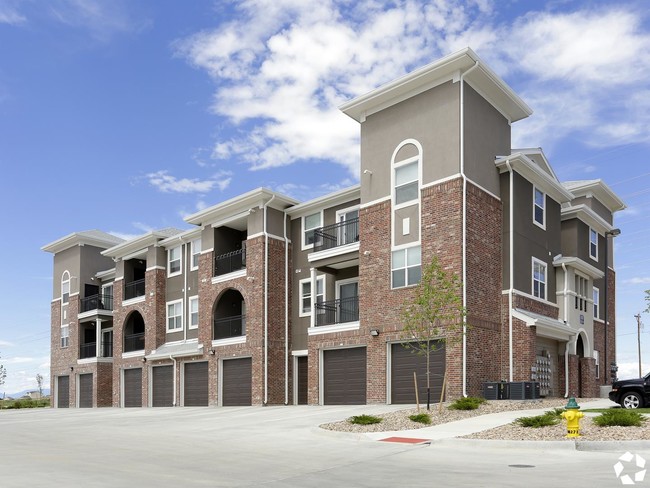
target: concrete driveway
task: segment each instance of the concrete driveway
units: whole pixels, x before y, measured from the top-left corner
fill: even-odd
[[[464,487],[543,487],[564,485],[592,487],[622,486],[612,468],[626,448],[612,448],[608,451],[586,452],[536,445],[525,448],[458,440],[438,441],[425,445],[415,445],[381,442],[363,436],[328,432],[317,429],[319,424],[363,413],[376,413],[399,408],[383,405],[371,406],[337,407],[294,406],[278,407],[17,410],[0,412],[0,487],[13,488],[37,483],[49,487],[254,487],[373,487],[394,486],[417,487],[445,486]],[[650,461],[650,447],[637,453]],[[645,482],[650,487],[650,475]]]

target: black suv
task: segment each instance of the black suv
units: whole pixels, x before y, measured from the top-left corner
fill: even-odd
[[[619,403],[623,408],[632,409],[640,408],[644,406],[650,406],[650,374],[642,378],[615,381],[612,385],[612,389],[609,394],[609,399],[614,402]]]

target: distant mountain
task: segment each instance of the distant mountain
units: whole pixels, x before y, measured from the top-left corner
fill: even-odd
[[[32,389],[31,389],[13,393],[6,393],[5,397],[7,398],[11,398],[16,399],[20,398],[26,394],[31,391],[36,391]],[[50,389],[43,389],[43,396],[49,396],[50,394]],[[2,399],[1,393],[0,395],[0,399]]]

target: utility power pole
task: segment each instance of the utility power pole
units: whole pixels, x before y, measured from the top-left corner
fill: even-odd
[[[641,322],[641,317],[640,313],[634,316],[637,320],[637,330],[638,352],[638,357],[639,373],[639,377],[640,379],[643,375],[642,370],[641,349],[641,345],[640,336],[643,325]]]

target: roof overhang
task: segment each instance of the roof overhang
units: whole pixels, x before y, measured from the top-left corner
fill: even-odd
[[[601,180],[598,179],[581,182],[576,182],[568,189],[577,197],[583,196],[589,198],[594,197],[605,206],[613,213],[625,209],[626,207],[625,203],[612,191],[610,187]]]
[[[580,220],[598,232],[603,235],[607,232],[614,229],[613,225],[612,225],[605,220],[593,210],[585,204],[563,207],[561,208],[561,220],[564,221],[576,218]]]
[[[77,246],[89,245],[105,249],[116,245],[121,239],[115,236],[113,239],[102,239],[102,237],[90,235],[82,232],[80,233],[72,233],[48,244],[40,248],[44,251],[54,253],[60,252],[72,247]]]
[[[500,157],[495,160],[495,164],[501,173],[508,172],[508,164],[511,168],[559,203],[568,203],[573,199],[573,195],[560,184],[558,180],[545,171],[525,154],[521,152],[517,152],[507,156]]]
[[[283,211],[288,207],[298,204],[297,200],[265,188],[258,188],[218,204],[186,217],[185,221],[191,224],[204,226],[219,221],[226,219],[232,216],[257,207],[261,207],[267,204],[272,208]]]
[[[159,246],[167,247],[181,243],[186,243],[191,241],[200,237],[202,229],[200,228],[193,228],[195,229],[190,229],[177,235],[169,237],[158,242]]]
[[[559,267],[563,265],[571,267],[585,274],[593,279],[599,279],[604,277],[604,272],[592,265],[577,257],[565,257],[561,256],[553,260],[553,264],[555,267]]]
[[[513,309],[511,313],[513,317],[523,321],[529,327],[536,326],[536,335],[563,341],[570,341],[577,333],[570,326],[559,320],[528,311],[517,309]]]
[[[155,245],[158,245],[161,240],[166,239],[170,237],[168,233],[163,233],[155,231],[150,231],[150,232],[105,250],[101,253],[102,255],[118,259],[130,259],[141,255],[148,248]]]
[[[531,108],[498,76],[483,62],[473,50],[468,47],[457,52],[453,53],[369,92],[343,104],[338,108],[344,113],[359,122],[363,122],[366,117],[414,96],[442,83],[449,80],[457,81],[462,74],[467,72],[466,81],[498,110],[512,123],[527,117],[533,112]],[[473,66],[477,67],[468,73]]]
[[[162,345],[144,357],[148,360],[157,360],[174,358],[195,356],[203,354],[203,344],[199,344],[195,340],[190,342],[174,343],[167,343]]]
[[[292,218],[298,218],[321,210],[327,207],[334,207],[356,199],[360,199],[360,185],[356,185],[351,187],[340,190],[308,201],[294,206],[287,210],[287,214]]]

